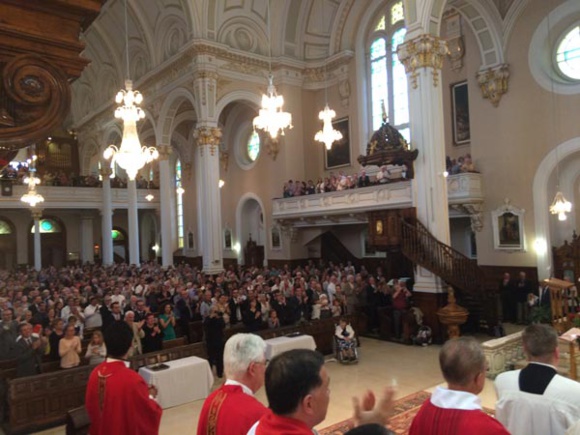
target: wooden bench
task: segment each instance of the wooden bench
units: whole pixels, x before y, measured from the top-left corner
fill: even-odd
[[[163,350],[167,349],[171,349],[175,347],[184,346],[188,344],[187,339],[184,335],[184,337],[180,337],[172,340],[163,341],[162,346],[163,346]]]

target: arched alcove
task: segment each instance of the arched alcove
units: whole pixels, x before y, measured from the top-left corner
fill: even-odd
[[[57,268],[65,266],[67,262],[67,239],[66,228],[62,221],[58,218],[53,216],[43,216],[40,220],[41,246],[41,263],[42,267],[46,267],[53,266]],[[28,244],[28,264],[34,264],[34,221],[29,225]]]
[[[236,226],[237,240],[240,244],[241,249],[237,260],[242,264],[246,264],[246,258],[244,258],[244,249],[247,245],[250,238],[257,244],[259,250],[261,250],[262,263],[267,265],[267,253],[265,248],[267,243],[266,230],[266,217],[264,211],[265,210],[262,202],[258,196],[252,193],[247,193],[239,200],[236,212]],[[262,264],[254,264],[257,266],[262,266]]]

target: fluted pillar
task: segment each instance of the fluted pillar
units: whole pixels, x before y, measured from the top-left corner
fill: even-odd
[[[139,248],[139,237],[137,195],[136,180],[128,180],[127,186],[128,204],[128,226],[129,248],[129,261],[131,265],[140,265]]]
[[[106,266],[113,264],[114,258],[113,260],[112,217],[113,212],[112,205],[112,197],[110,180],[110,176],[113,171],[109,168],[101,168],[103,197],[101,211],[101,221],[102,243],[101,249],[102,255],[102,264]]]
[[[40,224],[40,220],[42,215],[42,211],[38,210],[32,210],[31,214],[34,222],[34,269],[39,272],[42,266],[41,261],[41,243]]]
[[[411,144],[420,151],[415,164],[415,177],[413,181],[413,201],[417,211],[418,218],[438,240],[448,245],[450,245],[449,220],[446,178],[444,130],[442,90],[441,89],[441,70],[444,59],[448,51],[446,42],[435,36],[424,34],[401,44],[398,49],[398,57],[404,65],[408,76]],[[438,292],[442,291],[439,280],[426,270],[419,268],[415,280],[415,291]]]
[[[169,156],[172,148],[168,145],[161,145],[157,147],[159,154],[159,178],[160,212],[161,234],[161,254],[162,266],[166,267],[173,264],[173,259],[172,216],[171,200],[172,190],[172,182],[169,164]]]
[[[198,204],[200,228],[201,250],[203,257],[203,272],[210,274],[220,273],[223,269],[223,263],[221,239],[221,205],[219,185],[219,145],[221,137],[221,130],[214,126],[205,126],[196,129],[194,136],[197,142],[198,157],[198,167],[200,184],[198,192]]]
[[[93,221],[93,216],[88,214],[82,214],[81,217],[80,233],[81,239],[81,260],[83,264],[88,263],[94,263],[94,252]]]

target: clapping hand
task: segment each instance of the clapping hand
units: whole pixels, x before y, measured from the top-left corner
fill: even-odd
[[[385,388],[381,397],[377,405],[375,396],[373,392],[369,390],[365,393],[362,399],[362,405],[359,398],[353,396],[353,405],[354,413],[353,418],[355,427],[365,424],[372,424],[370,423],[385,425],[388,423],[389,417],[392,411],[393,400],[395,393],[395,388],[390,386]]]

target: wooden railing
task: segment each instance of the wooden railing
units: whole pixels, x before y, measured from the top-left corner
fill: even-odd
[[[402,252],[414,262],[438,276],[449,284],[470,293],[478,293],[483,290],[484,278],[484,273],[475,261],[436,239],[420,222],[416,221],[415,226],[402,220]]]

